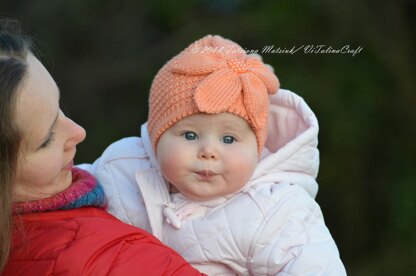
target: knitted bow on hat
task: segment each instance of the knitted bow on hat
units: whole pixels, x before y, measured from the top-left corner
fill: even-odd
[[[247,121],[256,135],[258,146],[260,154],[266,136],[268,108],[269,104],[268,95],[276,93],[279,87],[279,81],[270,69],[258,58],[246,54],[244,50],[237,44],[227,39],[217,36],[208,35],[192,44],[164,65],[153,80],[149,101],[149,112],[148,129],[155,151],[160,136],[172,125],[186,116],[199,113],[209,113],[214,114],[224,112],[236,114]]]
[[[268,94],[275,94],[279,87],[279,82],[276,76],[260,61],[255,57],[247,55],[239,45],[231,41],[218,36],[208,35],[190,46],[173,60],[171,70],[175,73],[190,75],[209,75],[196,86],[194,94],[194,100],[200,112],[211,113],[227,112],[242,94],[245,107],[252,125],[257,129],[265,123],[264,121],[267,117],[268,103]]]

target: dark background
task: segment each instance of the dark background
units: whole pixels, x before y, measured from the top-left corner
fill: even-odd
[[[320,189],[317,199],[323,210],[327,224],[336,241],[349,275],[416,275],[416,146],[416,129],[415,32],[416,28],[415,0],[357,1],[326,0],[274,1],[234,0],[227,1],[211,0],[188,1],[88,0],[38,0],[34,1],[0,0],[0,15],[19,19],[25,28],[34,38],[39,50],[40,57],[55,79],[61,90],[64,111],[87,130],[87,139],[78,148],[77,163],[92,162],[112,142],[122,137],[139,134],[139,126],[146,121],[148,93],[153,76],[167,60],[194,41],[207,34],[218,34],[236,41],[244,48],[261,50],[266,45],[289,49],[303,45],[325,45],[337,49],[347,44],[354,49],[362,45],[363,50],[355,56],[344,54],[306,54],[302,51],[292,54],[263,54],[263,59],[274,67],[283,87],[301,94],[316,113],[320,123],[320,139],[321,164],[318,179]]]

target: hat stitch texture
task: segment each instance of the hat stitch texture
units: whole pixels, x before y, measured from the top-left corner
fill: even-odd
[[[149,100],[148,131],[155,152],[161,135],[169,128],[180,120],[188,116],[199,113],[216,114],[224,112],[235,114],[246,120],[256,135],[259,155],[263,147],[267,133],[267,120],[269,104],[268,96],[277,92],[279,88],[279,81],[272,71],[258,58],[247,54],[238,44],[220,36],[208,35],[193,43],[163,66],[156,75],[151,86]]]

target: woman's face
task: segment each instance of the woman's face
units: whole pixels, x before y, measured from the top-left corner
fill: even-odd
[[[84,129],[64,115],[59,106],[60,93],[56,84],[46,69],[33,55],[29,54],[27,58],[28,62],[28,71],[18,90],[15,114],[16,123],[23,137],[20,146],[16,176],[14,201],[25,201],[46,198],[64,190],[71,185],[72,181],[71,169],[76,151],[76,145],[84,140],[86,134]]]

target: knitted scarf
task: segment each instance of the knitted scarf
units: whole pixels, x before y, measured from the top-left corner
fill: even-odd
[[[78,168],[72,168],[72,174],[73,182],[71,186],[65,190],[51,197],[33,201],[14,203],[12,207],[14,216],[16,214],[26,214],[40,212],[59,210],[64,210],[90,206],[94,206],[104,208],[107,206],[103,188],[97,181],[96,178],[86,171]]]

